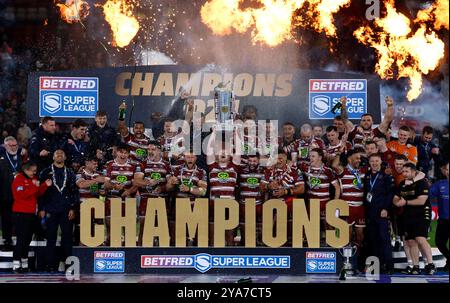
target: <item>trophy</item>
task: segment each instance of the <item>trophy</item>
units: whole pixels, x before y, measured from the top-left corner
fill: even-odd
[[[225,88],[229,82],[225,84],[221,83],[214,89],[215,95],[215,115],[217,131],[232,132],[234,128],[233,120],[235,115],[234,110],[234,95],[232,90]]]
[[[351,258],[356,255],[357,250],[357,246],[356,245],[354,246],[346,246],[339,250],[340,253],[345,259],[340,273],[339,280],[345,280],[348,275],[350,275],[351,276],[355,274],[350,258]]]

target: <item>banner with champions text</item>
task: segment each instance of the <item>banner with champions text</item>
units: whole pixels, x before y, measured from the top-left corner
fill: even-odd
[[[363,74],[302,70],[295,69],[288,71],[271,71],[239,70],[227,71],[222,68],[179,65],[161,65],[157,66],[142,66],[30,73],[28,80],[27,109],[27,121],[38,122],[42,116],[52,116],[59,122],[70,122],[75,118],[91,119],[99,109],[107,112],[110,116],[110,124],[115,126],[119,103],[125,101],[130,109],[133,104],[132,121],[142,121],[151,127],[151,114],[157,112],[176,119],[183,119],[183,107],[177,101],[181,90],[186,89],[195,100],[195,111],[205,113],[206,122],[214,120],[214,88],[220,83],[228,84],[233,89],[239,111],[246,105],[254,105],[257,109],[258,120],[270,119],[279,121],[279,126],[285,122],[292,122],[298,126],[308,121],[329,124],[335,115],[331,111],[341,96],[347,96],[349,119],[358,120],[362,114],[367,112],[373,115],[375,123],[379,123],[381,117],[379,80],[376,76]]]

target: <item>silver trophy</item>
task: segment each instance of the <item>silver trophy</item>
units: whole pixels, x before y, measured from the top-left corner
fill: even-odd
[[[345,280],[347,276],[351,276],[355,274],[355,270],[354,270],[350,259],[356,255],[357,251],[357,245],[353,246],[349,245],[350,246],[346,246],[339,250],[340,254],[345,258],[342,269],[341,270],[339,278],[341,280]]]
[[[215,94],[215,116],[217,127],[216,129],[219,131],[231,132],[234,128],[234,124],[233,122],[235,114],[234,111],[234,95],[232,90],[226,88],[227,84],[220,83],[214,90]]]

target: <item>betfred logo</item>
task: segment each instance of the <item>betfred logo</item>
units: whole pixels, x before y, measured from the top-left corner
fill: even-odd
[[[121,251],[94,251],[94,273],[121,273],[125,272],[125,252]]]
[[[233,255],[211,255],[204,253],[193,255],[141,255],[141,268],[193,268],[202,273],[206,272],[213,268],[260,268],[267,269],[271,268],[288,269],[290,268],[290,256],[265,256]]]
[[[336,252],[317,252],[305,252],[306,273],[336,273],[336,267],[337,263],[336,258]]]
[[[350,119],[360,119],[361,116],[367,112],[367,79],[309,79],[309,119],[333,119],[336,115],[340,115],[340,109],[336,109],[333,114],[333,109],[338,102],[340,102],[340,98],[345,96],[347,98],[347,102],[346,102],[348,115]]]
[[[99,79],[95,77],[39,77],[39,99],[40,103],[39,112],[40,117],[49,116],[55,117],[78,118],[94,118],[99,106],[98,96],[99,84]]]
[[[94,253],[94,257],[97,258],[124,258],[124,252],[120,251],[116,252],[110,251],[97,251],[95,252]]]

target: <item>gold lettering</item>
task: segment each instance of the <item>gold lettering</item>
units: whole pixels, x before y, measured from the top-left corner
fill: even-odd
[[[349,242],[349,226],[346,220],[341,219],[336,216],[336,210],[338,210],[340,216],[349,216],[349,207],[347,202],[340,199],[329,201],[326,205],[326,220],[329,225],[339,230],[339,236],[336,235],[336,230],[326,230],[326,240],[327,244],[335,248],[340,248],[346,246]]]
[[[175,92],[179,91],[181,87],[188,89],[191,96],[198,96],[200,91],[201,77],[201,73],[197,73],[191,74],[190,78],[188,73],[178,73],[177,80],[176,89],[175,87]]]
[[[153,73],[136,73],[133,78],[132,85],[132,90],[131,94],[134,96],[141,96],[141,89],[142,91],[142,96],[150,96],[153,82]]]
[[[143,247],[153,247],[153,243],[154,237],[159,237],[159,247],[170,247],[170,238],[165,200],[161,198],[149,198],[147,203],[143,234]]]
[[[290,95],[292,91],[292,81],[293,75],[291,74],[282,74],[278,76],[277,83],[277,87],[275,92],[275,96],[278,97],[286,97]]]
[[[165,96],[174,96],[174,92],[173,77],[172,73],[160,73],[154,89],[152,95],[153,96],[160,96],[164,93]]]
[[[119,198],[112,198],[111,201],[111,247],[122,247],[122,226],[125,230],[125,247],[136,247],[136,198],[127,198],[125,202],[125,214],[126,215],[122,216],[122,200]]]
[[[303,229],[305,232],[307,243],[307,247],[312,248],[320,248],[320,205],[319,200],[315,199],[311,199],[310,204],[309,210],[310,216],[307,211],[304,199],[294,199],[293,204],[293,227],[292,246],[296,248],[303,248],[303,240],[304,238]]]
[[[266,245],[270,247],[277,248],[282,246],[286,243],[287,239],[287,206],[284,201],[277,199],[273,199],[266,201],[263,205],[263,233],[262,237],[263,241]],[[275,229],[276,234],[277,235],[273,236],[274,219],[273,211],[276,210]]]
[[[91,216],[91,209],[94,209],[94,213],[93,217],[96,219],[104,219],[105,214],[105,210],[104,203],[98,199],[93,198],[89,198],[81,203],[80,208],[80,242],[89,247],[96,247],[101,245],[104,241],[105,229],[104,225],[94,225],[94,233],[95,234],[91,235],[91,223],[93,218]]]
[[[256,247],[256,200],[254,199],[246,199],[245,202],[245,247],[251,248],[252,247]]]
[[[222,77],[220,74],[214,73],[205,73],[203,79],[202,91],[201,96],[210,96],[210,94],[219,83],[222,82]]]
[[[239,207],[238,202],[232,199],[216,199],[214,202],[214,247],[225,247],[225,230],[231,230],[237,227],[239,223]],[[229,218],[226,220],[225,211],[227,208],[229,211]]]
[[[186,225],[188,232],[188,238],[193,239],[197,230],[198,247],[208,247],[208,199],[202,198],[195,201],[193,209],[192,210],[190,198],[178,198],[176,201],[176,247],[186,247]]]
[[[127,80],[131,80],[132,76],[132,73],[126,72],[119,74],[116,79],[115,92],[117,95],[121,96],[125,96],[129,95],[130,89],[125,87],[125,84]]]
[[[262,96],[272,97],[273,95],[275,85],[275,81],[276,75],[272,73],[273,74],[256,74],[255,79],[255,84],[253,96],[259,97]]]
[[[243,73],[237,75],[234,80],[233,87],[234,92],[237,97],[247,96],[250,95],[253,85],[253,76],[247,73]]]

